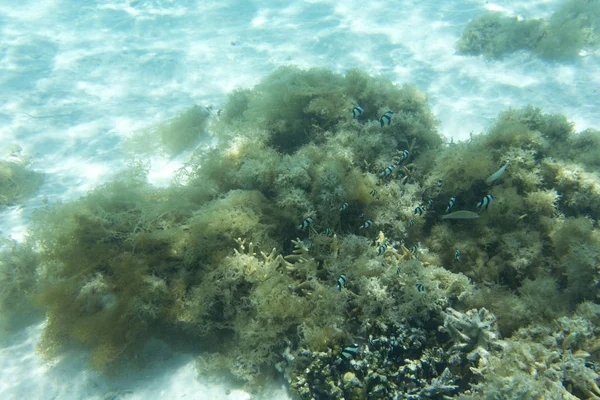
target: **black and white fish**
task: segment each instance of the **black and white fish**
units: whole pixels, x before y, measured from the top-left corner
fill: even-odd
[[[397,154],[393,157],[394,163],[398,165],[400,164],[409,157],[409,150],[403,150],[402,152]]]
[[[369,219],[363,223],[359,228],[360,229],[364,229],[368,228],[373,225],[373,221],[370,219]]]
[[[425,290],[424,285],[420,283],[417,283],[416,286],[417,291],[420,292],[424,292]]]
[[[419,206],[414,209],[414,214],[422,215],[426,210],[424,207]]]
[[[343,348],[341,354],[343,358],[347,360],[357,355],[358,353],[359,345],[357,344],[353,344],[353,345]]]
[[[409,156],[410,153],[409,150],[405,149],[405,151],[404,149],[401,155],[401,161],[402,161],[406,160]]]
[[[433,199],[429,199],[428,202],[427,206],[426,207],[428,208],[432,208],[434,201],[433,203]]]
[[[373,197],[376,197],[377,193],[378,192],[374,189],[370,191],[370,195]]]
[[[393,112],[391,111],[387,111],[379,120],[381,127],[384,127],[387,122],[388,127],[389,126],[391,122],[391,118],[393,114]]]
[[[419,248],[419,244],[417,243],[413,245],[409,248],[410,253],[416,254]]]
[[[480,202],[477,203],[477,208],[483,208],[487,209],[489,205],[494,199],[492,195],[491,194],[487,194]]]
[[[329,228],[327,228],[324,230],[324,234],[328,236],[333,232],[331,228],[327,227]]]
[[[412,218],[410,221],[409,219],[409,225],[410,227],[414,226],[415,222]]]
[[[364,111],[364,107],[358,105],[353,108],[352,113],[353,119],[357,119]]]
[[[345,210],[349,205],[347,202],[344,202],[340,209],[340,212]]]
[[[447,213],[451,210],[454,205],[456,201],[456,197],[454,196],[452,196],[448,203],[446,210],[446,214]]]
[[[313,221],[314,220],[310,217],[307,217],[307,218],[303,220],[301,224],[297,226],[297,230],[303,230],[307,228]]]
[[[455,252],[455,262],[460,262],[460,257],[461,253],[460,250],[457,249]]]
[[[377,256],[384,254],[388,246],[387,244],[384,244],[380,246],[376,253]]]
[[[346,284],[347,278],[345,274],[341,274],[337,281],[337,287],[338,291],[341,291],[343,287],[344,288]]]
[[[385,169],[381,174],[380,172],[380,177],[386,177],[392,174],[395,168],[395,165],[392,164],[385,168]]]
[[[437,182],[437,187],[440,188],[441,188],[443,184],[443,180],[441,179],[440,178]]]
[[[359,218],[362,219],[366,217],[364,216],[366,216],[364,212],[362,212],[359,214]]]

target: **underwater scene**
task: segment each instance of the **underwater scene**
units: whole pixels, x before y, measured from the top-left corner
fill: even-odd
[[[0,4],[3,49],[0,58],[3,105],[0,115],[0,399],[600,399],[600,0],[509,2],[467,1],[303,2],[101,1],[86,4],[57,0],[32,10],[34,3]]]

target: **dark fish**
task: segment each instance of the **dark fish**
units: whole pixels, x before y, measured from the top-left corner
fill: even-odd
[[[414,209],[414,214],[422,215],[425,211],[426,211],[424,207],[420,207],[420,206]]]
[[[449,201],[448,205],[446,209],[446,213],[448,213],[454,205],[456,201],[456,197],[454,196],[453,195]]]
[[[377,256],[384,254],[388,246],[386,245],[388,244],[384,244],[380,246],[376,253]]]
[[[366,221],[365,222],[365,223],[360,226],[359,229],[364,229],[368,228],[373,225],[373,221],[370,219]]]
[[[395,165],[392,164],[385,168],[385,169],[381,174],[380,172],[380,177],[386,177],[392,174],[395,168]]]
[[[313,221],[314,220],[310,217],[308,217],[304,220],[303,220],[301,224],[297,226],[297,230],[303,230],[307,228]]]
[[[370,191],[370,195],[373,197],[376,197],[377,193],[378,192],[374,189]]]
[[[349,206],[347,202],[344,202],[340,209],[340,212],[343,211]]]
[[[425,290],[424,285],[420,283],[417,283],[416,286],[417,291],[420,292],[424,292]]]
[[[457,249],[455,252],[455,261],[458,262],[460,261],[460,257],[461,253],[460,250]]]
[[[477,203],[477,208],[483,208],[487,209],[489,205],[494,199],[492,195],[491,194],[487,194],[480,202]]]
[[[379,120],[381,127],[384,127],[387,122],[388,127],[389,126],[391,122],[391,118],[393,114],[393,112],[391,111],[387,111]]]
[[[345,274],[341,274],[337,281],[337,287],[338,291],[341,291],[345,286],[347,279],[346,275]]]
[[[364,108],[362,106],[358,105],[357,106],[353,108],[352,113],[354,119],[356,119],[364,112]]]

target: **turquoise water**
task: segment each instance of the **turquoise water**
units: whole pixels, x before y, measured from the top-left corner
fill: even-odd
[[[600,127],[597,109],[600,72],[594,26],[586,28],[586,42],[569,59],[549,59],[524,46],[497,58],[457,53],[457,42],[470,21],[486,12],[515,22],[549,17],[563,2],[407,1],[214,2],[196,1],[105,1],[90,3],[57,0],[45,2],[0,2],[0,105],[0,179],[0,231],[3,237],[2,308],[12,318],[3,340],[1,398],[159,398],[166,390],[168,398],[247,398],[255,388],[196,381],[195,358],[206,343],[187,342],[180,348],[161,337],[147,345],[142,343],[122,360],[129,362],[117,379],[88,369],[90,344],[78,337],[51,363],[36,352],[48,308],[31,315],[17,299],[34,296],[49,267],[34,256],[15,256],[14,241],[39,254],[47,250],[41,242],[31,246],[36,210],[61,202],[66,204],[94,191],[113,200],[101,187],[134,162],[143,163],[150,185],[166,189],[184,166],[198,167],[204,162],[193,151],[222,143],[232,131],[241,141],[221,154],[250,150],[238,175],[225,179],[256,179],[249,171],[260,171],[267,156],[277,161],[270,165],[291,182],[273,181],[270,188],[251,183],[225,188],[219,179],[206,199],[202,188],[191,212],[188,204],[178,206],[186,216],[160,222],[165,230],[189,217],[209,201],[225,196],[228,189],[261,191],[276,207],[248,212],[277,216],[286,223],[264,235],[248,230],[286,255],[291,252],[293,235],[285,228],[315,215],[315,229],[324,229],[329,217],[343,246],[360,249],[346,261],[348,272],[333,261],[316,279],[330,280],[332,288],[342,272],[350,276],[349,294],[342,313],[349,320],[332,330],[329,356],[334,363],[341,347],[356,339],[363,355],[367,346],[378,358],[388,351],[392,329],[367,329],[377,300],[395,306],[398,315],[408,316],[395,297],[416,301],[409,289],[394,292],[391,285],[411,289],[420,278],[431,297],[443,288],[446,270],[459,282],[469,278],[468,300],[446,299],[429,326],[386,315],[386,324],[435,335],[438,329],[451,337],[454,327],[469,329],[467,321],[483,324],[489,342],[482,351],[476,346],[467,353],[489,351],[490,373],[470,372],[486,366],[455,361],[474,378],[450,384],[444,366],[457,375],[448,359],[432,365],[432,371],[395,390],[399,399],[443,376],[448,387],[430,396],[467,394],[467,384],[487,395],[508,375],[516,385],[535,385],[498,360],[507,347],[517,359],[544,354],[542,339],[562,349],[556,362],[532,358],[538,375],[552,377],[534,382],[550,392],[579,397],[600,396],[593,384],[598,353],[596,323],[598,251],[596,131],[588,131],[589,137],[561,142],[553,131],[526,112],[515,117],[528,126],[524,132],[496,123],[501,112],[533,105],[547,115],[562,114],[572,123],[573,134]],[[311,172],[308,178],[282,163],[321,165],[314,154],[301,157],[279,145],[278,151],[292,158],[282,161],[264,149],[255,150],[244,142],[263,143],[250,130],[270,129],[287,116],[267,116],[258,99],[243,123],[245,130],[229,120],[227,96],[238,88],[251,89],[280,67],[324,68],[342,76],[355,67],[374,77],[385,77],[396,85],[415,84],[438,123],[424,130],[438,133],[445,145],[430,156],[432,166],[416,159],[431,143],[410,150],[418,167],[406,173],[405,187],[383,181],[376,184],[380,199],[370,209],[376,227],[371,234],[350,230],[354,221],[325,216],[318,196],[289,198],[280,194],[306,190],[321,172]],[[400,130],[382,147],[377,129],[383,108],[395,105],[368,103],[362,120],[352,121],[349,113],[360,99],[344,91],[334,94],[344,100],[338,108],[324,111],[349,117],[336,125],[317,125],[345,140],[353,168],[362,163],[363,178],[344,176],[362,189],[322,189],[347,198],[352,214],[369,203],[367,183],[375,185],[379,173],[392,162],[392,147],[408,148],[412,132]],[[418,221],[412,210],[433,197],[441,214],[451,196],[460,193],[457,206],[473,212],[488,188],[482,182],[508,161],[513,164],[491,190],[495,198],[482,218],[491,226],[470,237],[464,220],[452,225]],[[166,133],[156,128],[197,104],[207,113],[206,136],[177,151],[164,150],[169,138],[188,129],[184,122]],[[388,276],[388,266],[409,260],[399,241],[421,242],[419,261],[440,268],[436,279],[410,272],[402,278]],[[279,354],[265,364],[268,372],[282,359],[289,362],[267,387],[293,386],[286,381],[303,345],[284,341],[273,350]],[[337,384],[346,397],[364,396],[349,373],[364,383],[360,367],[341,366]],[[375,255],[380,230],[400,256],[367,262],[363,252]],[[305,242],[331,250],[331,242],[306,230]],[[495,127],[511,140],[470,139]],[[438,345],[450,355],[461,343],[441,338]],[[305,139],[323,145],[340,146],[310,132]],[[13,271],[28,265],[35,283]],[[367,335],[380,334],[387,345],[371,345]],[[205,178],[201,173],[186,175],[184,186]],[[286,389],[256,396],[276,398],[290,395]],[[172,284],[170,274],[162,270],[149,274]],[[365,315],[350,323],[353,308],[363,309]],[[462,246],[461,263],[452,261],[457,245]],[[411,237],[409,220],[414,219],[419,233]],[[392,120],[397,125],[403,108],[398,105]],[[153,207],[136,198],[141,212]],[[146,150],[131,145],[132,140],[146,142]],[[357,137],[344,136],[350,128],[360,132]],[[580,237],[577,243],[561,244],[569,237]],[[443,177],[444,184],[438,193],[434,183]],[[229,254],[237,246],[228,238]],[[551,302],[554,297],[565,301],[562,306]],[[513,312],[516,324],[505,322]],[[375,140],[361,142],[371,132]],[[416,363],[418,354],[405,355]]]

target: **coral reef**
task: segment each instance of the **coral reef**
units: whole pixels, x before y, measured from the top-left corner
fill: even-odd
[[[5,254],[16,271],[32,271],[25,290],[19,290],[20,278],[5,278],[7,294],[38,305],[49,317],[39,349],[46,358],[56,356],[72,341],[90,347],[92,366],[107,373],[136,356],[150,339],[199,348],[197,368],[201,374],[224,369],[256,391],[273,372],[283,374],[300,398],[471,398],[526,397],[537,398],[598,396],[594,363],[598,357],[596,302],[600,295],[600,254],[597,131],[576,132],[567,118],[531,106],[503,111],[487,133],[474,135],[469,142],[444,144],[425,96],[410,85],[397,86],[384,78],[374,78],[354,69],[343,76],[326,70],[282,67],[252,89],[238,89],[229,96],[219,117],[206,120],[205,109],[198,108],[189,119],[198,123],[168,122],[169,129],[186,133],[189,127],[209,124],[216,141],[208,148],[196,149],[169,188],[154,188],[146,182],[147,165],[136,163],[117,178],[72,203],[48,205],[35,213],[28,243]]]

